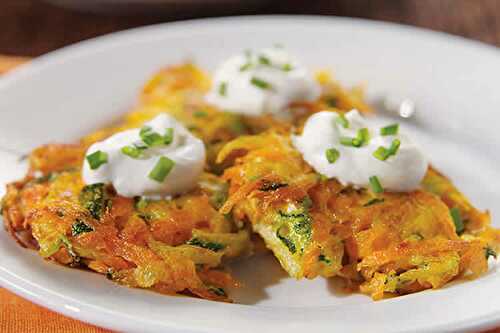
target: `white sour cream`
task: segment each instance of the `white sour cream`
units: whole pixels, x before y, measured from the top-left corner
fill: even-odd
[[[295,59],[281,48],[276,47],[234,56],[230,58],[220,65],[214,75],[214,83],[212,89],[206,97],[208,102],[226,111],[254,116],[264,113],[270,113],[286,117],[285,109],[294,101],[312,101],[318,98],[320,94],[320,86],[314,79],[310,72]]]
[[[192,135],[189,131],[173,118],[163,113],[144,125],[151,127],[153,131],[162,135],[171,127],[173,131],[173,139],[170,144],[157,146],[145,149],[139,158],[133,158],[123,153],[121,148],[137,144],[143,144],[140,135],[140,129],[133,129],[120,132],[103,141],[96,143],[89,147],[86,156],[98,151],[104,152],[107,156],[107,162],[92,170],[86,158],[83,167],[83,179],[86,184],[101,183],[111,183],[119,194],[126,197],[141,196],[154,199],[164,198],[183,193],[195,187],[198,177],[203,170],[205,159],[205,147],[202,141]],[[150,179],[149,175],[162,156],[166,157],[176,163],[162,182]]]
[[[380,127],[375,127],[360,115],[356,109],[344,115],[350,125],[346,129],[335,121],[339,117],[338,113],[325,111],[314,114],[307,120],[301,135],[292,137],[293,145],[302,153],[304,160],[312,166],[317,172],[330,178],[334,177],[345,185],[352,185],[356,187],[369,187],[369,177],[376,176],[385,190],[400,192],[412,191],[418,188],[427,170],[428,164],[427,160],[420,148],[404,135],[400,134],[384,136],[380,135]],[[367,128],[371,138],[367,144],[358,148],[340,144],[340,137],[356,137],[357,131],[362,128]],[[373,153],[381,146],[389,148],[394,139],[400,140],[400,146],[396,154],[389,157],[383,161],[374,157]],[[326,156],[326,149],[335,148],[339,153],[339,157],[334,163],[330,163]]]

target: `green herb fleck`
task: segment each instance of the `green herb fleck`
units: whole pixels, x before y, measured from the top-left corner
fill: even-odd
[[[289,250],[292,254],[296,253],[297,250],[295,244],[287,237],[281,233],[282,228],[281,228],[277,230],[276,235],[283,243]]]
[[[134,206],[136,210],[142,210],[146,208],[148,204],[148,200],[145,197],[139,196],[135,197],[134,198]]]
[[[335,118],[335,122],[337,123],[344,128],[349,128],[349,122],[345,116],[344,114],[337,114],[339,115]]]
[[[259,63],[263,65],[269,65],[267,66],[271,65],[271,61],[266,56],[260,55],[258,59]]]
[[[49,173],[43,176],[39,177],[33,179],[32,182],[39,184],[41,183],[50,182],[56,179],[58,175],[58,173],[56,172],[49,172]]]
[[[384,190],[377,176],[371,176],[369,179],[370,187],[371,185],[371,190],[375,193],[382,193]]]
[[[216,252],[217,252],[225,248],[225,245],[220,243],[208,241],[205,241],[198,238],[193,238],[186,243],[186,244],[203,248]]]
[[[385,200],[382,198],[373,198],[367,202],[364,205],[363,203],[363,207],[366,207],[381,203],[383,203]]]
[[[139,134],[142,141],[149,147],[153,147],[161,145],[164,143],[164,138],[158,133],[154,131],[153,130],[150,126],[143,126],[141,129]]]
[[[256,77],[252,77],[251,79],[251,83],[257,87],[261,89],[262,89],[266,90],[271,88],[272,87],[270,83],[266,82],[266,81]]]
[[[99,220],[104,213],[111,208],[111,201],[108,196],[104,183],[95,183],[97,184],[86,185],[81,191],[79,197],[79,201],[82,206],[89,211],[92,217]]]
[[[399,124],[395,123],[397,124],[392,124],[387,126],[380,129],[380,133],[382,136],[395,135],[398,133],[399,128]]]
[[[107,163],[108,161],[108,154],[99,150],[93,153],[86,156],[86,159],[89,165],[91,170],[95,170],[99,168],[102,165]]]
[[[341,145],[347,146],[354,147],[358,148],[362,146],[362,140],[361,142],[358,138],[354,138],[342,136],[339,140]]]
[[[208,116],[207,112],[203,111],[195,111],[193,114],[194,117],[199,118],[204,118]]]
[[[142,156],[142,152],[148,147],[135,145],[129,145],[131,146],[126,146],[122,147],[121,151],[123,154],[135,159],[137,159],[141,157]]]
[[[361,143],[361,145],[365,145],[369,143],[370,139],[370,135],[368,129],[366,128],[362,128],[357,131],[357,137],[356,137]]]
[[[72,236],[77,236],[82,233],[85,233],[90,232],[95,230],[90,226],[85,223],[86,222],[82,220],[78,218],[77,218],[75,223],[72,225],[71,232]]]
[[[283,71],[288,72],[292,70],[293,70],[293,68],[291,64],[287,63],[283,65],[282,68]]]
[[[247,62],[241,66],[240,66],[239,70],[242,71],[242,72],[247,70],[251,68],[252,67],[252,63],[249,61]]]
[[[226,96],[227,92],[227,83],[225,82],[221,82],[218,89],[219,95],[224,96]]]
[[[167,128],[163,137],[163,144],[168,145],[172,143],[174,136],[174,129],[172,128]]]
[[[327,264],[331,264],[331,260],[326,256],[324,254],[320,254],[318,257],[318,260],[321,262],[323,262]]]
[[[338,159],[340,157],[340,153],[337,149],[333,148],[329,148],[331,149],[327,149],[325,153],[327,161],[331,164],[335,163]]]
[[[312,219],[308,212],[310,204],[306,198],[301,201],[301,206],[291,211],[278,211],[277,222],[279,224],[276,235],[284,244],[289,250],[292,253],[300,252],[302,254],[312,238]]]
[[[399,139],[394,139],[391,144],[390,148],[386,148],[382,146],[378,147],[377,150],[374,151],[373,156],[378,159],[382,161],[384,161],[390,157],[396,155],[396,154],[400,147],[401,143]]]
[[[453,222],[455,226],[456,232],[459,236],[460,235],[464,232],[465,228],[464,224],[460,211],[458,207],[454,207],[450,209],[450,214],[452,218]]]
[[[155,166],[151,171],[148,176],[149,178],[158,182],[163,182],[175,165],[175,162],[167,157],[163,156],[161,156],[157,162]]]
[[[385,161],[388,157],[388,152],[386,148],[382,146],[380,146],[373,152],[373,156],[378,159],[382,161]]]

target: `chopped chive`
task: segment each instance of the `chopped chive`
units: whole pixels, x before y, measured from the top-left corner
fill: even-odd
[[[134,197],[134,205],[137,211],[138,210],[142,210],[146,208],[148,204],[148,200],[145,197],[139,196],[138,197]]]
[[[173,128],[167,128],[163,137],[163,143],[166,145],[168,145],[172,143],[173,139],[174,132]]]
[[[242,72],[247,70],[251,68],[252,67],[252,63],[250,62],[248,62],[246,63],[241,66],[240,66],[239,70],[242,71]]]
[[[227,83],[225,82],[221,82],[218,89],[219,95],[224,96],[226,96],[227,92]]]
[[[271,88],[271,84],[263,80],[256,77],[252,77],[251,79],[251,83],[257,87],[261,89],[269,89]]]
[[[465,229],[463,220],[461,216],[460,211],[458,207],[454,207],[450,209],[450,214],[452,218],[453,222],[455,226],[456,232],[458,235],[462,234]]]
[[[133,146],[125,146],[121,148],[121,151],[123,154],[135,159],[139,158],[142,154],[142,149],[139,149],[139,148],[132,145]]]
[[[153,129],[149,126],[143,126],[141,129],[139,134],[141,139],[148,147],[152,147],[157,146],[163,144],[163,137],[158,133],[153,131]]]
[[[86,156],[86,160],[87,160],[91,170],[95,170],[99,168],[102,165],[107,163],[108,161],[108,154],[102,151],[98,150],[93,153]]]
[[[396,154],[399,149],[401,143],[399,139],[396,139],[392,141],[391,145],[388,149],[382,146],[378,147],[376,151],[373,154],[374,157],[382,161],[384,161],[390,157],[391,156],[396,155]]]
[[[340,137],[340,144],[347,146],[356,147],[361,147],[361,146],[363,142],[357,138],[344,137]]]
[[[382,161],[384,161],[389,157],[388,152],[386,148],[382,146],[380,146],[374,151],[373,156],[378,159]]]
[[[196,237],[191,239],[185,244],[196,246],[208,249],[212,251],[217,252],[225,248],[227,246],[223,244],[216,242],[202,240]]]
[[[367,202],[364,205],[363,203],[363,207],[366,207],[381,203],[383,203],[385,201],[384,198],[373,198]]]
[[[208,116],[208,113],[204,111],[195,111],[193,114],[194,117],[199,118],[203,118]]]
[[[258,59],[259,63],[263,65],[271,65],[271,61],[266,57],[262,55],[260,55]]]
[[[399,128],[399,124],[395,123],[397,124],[392,124],[387,126],[380,129],[380,133],[382,136],[395,135],[398,133]]]
[[[291,64],[287,63],[283,65],[282,68],[283,71],[288,72],[292,70],[293,68]]]
[[[155,166],[149,174],[148,177],[160,183],[164,181],[175,165],[174,161],[164,156],[162,156],[158,161]]]
[[[399,149],[400,145],[401,145],[401,141],[398,139],[394,139],[391,144],[390,148],[389,149],[390,156],[395,155]]]
[[[335,120],[336,122],[337,123],[344,128],[349,128],[349,122],[346,118],[344,114],[338,114],[338,115]]]
[[[377,176],[371,176],[369,179],[370,187],[371,185],[371,190],[375,193],[382,193],[384,190]]]
[[[366,128],[362,128],[357,131],[357,137],[356,137],[361,143],[361,145],[365,145],[369,143],[370,139],[370,135],[368,129]]]
[[[335,163],[338,158],[340,157],[340,153],[337,149],[333,148],[329,148],[331,149],[327,149],[325,153],[326,157],[326,158],[330,164],[331,164]]]

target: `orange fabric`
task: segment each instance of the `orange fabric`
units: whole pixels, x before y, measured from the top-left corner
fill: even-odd
[[[0,55],[0,74],[5,73],[17,66],[18,66],[28,61],[28,58],[24,57],[18,57],[6,56]]]
[[[92,326],[76,320],[71,319],[34,304],[24,299],[17,296],[0,287],[0,332],[44,333],[64,332],[69,333],[75,332],[82,333],[107,333],[111,331]]]

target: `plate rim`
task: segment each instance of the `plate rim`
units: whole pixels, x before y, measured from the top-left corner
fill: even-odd
[[[27,78],[33,73],[39,72],[63,62],[97,52],[101,49],[110,49],[117,45],[121,45],[145,36],[149,31],[163,29],[177,30],[181,31],[193,26],[207,24],[211,25],[226,24],[243,20],[257,22],[267,21],[267,22],[284,20],[290,22],[301,22],[326,23],[334,21],[385,29],[396,29],[400,32],[415,33],[425,38],[439,39],[446,43],[457,43],[468,47],[481,48],[483,52],[488,52],[494,54],[500,58],[499,48],[482,42],[443,32],[395,23],[378,21],[366,19],[315,15],[243,15],[245,16],[216,17],[155,24],[111,33],[72,44],[45,54],[10,72],[0,79],[0,92],[5,88]],[[73,300],[69,301],[63,296],[52,292],[21,277],[14,275],[0,267],[0,285],[10,291],[39,305],[78,320],[103,327],[116,330],[131,329],[130,323],[134,324],[135,330],[140,330],[142,325],[151,321],[132,318],[117,311],[113,312],[95,305]],[[457,321],[452,324],[432,327],[432,331],[444,331],[465,332],[473,329],[478,330],[486,329],[500,325],[500,309],[495,312],[478,318],[473,321]],[[180,325],[171,321],[161,322],[161,328],[185,332],[198,332],[207,330]],[[130,321],[125,325],[121,325],[117,318]],[[78,313],[71,309],[72,303],[79,308]],[[102,313],[113,314],[108,320]],[[50,295],[51,302],[44,298]]]

